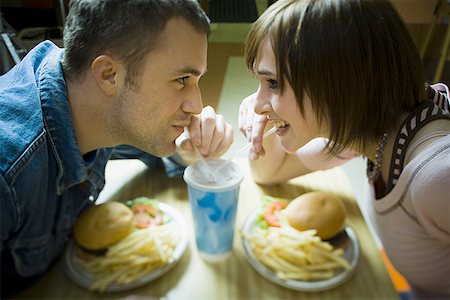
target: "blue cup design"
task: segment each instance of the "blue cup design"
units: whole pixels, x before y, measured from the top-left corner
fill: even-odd
[[[187,168],[185,172],[184,178],[188,185],[188,193],[194,224],[197,249],[203,258],[212,262],[224,260],[232,252],[238,201],[239,191],[239,187],[243,177],[242,173],[235,163],[227,162],[230,164],[228,172],[232,174],[224,182],[216,183],[209,183],[201,182],[198,175],[199,170],[194,165]],[[208,161],[214,171],[214,166],[221,166],[221,160]]]
[[[195,188],[189,187],[188,191],[195,228],[196,241],[198,250],[207,254],[213,255],[226,253],[232,250],[234,234],[234,227],[236,216],[239,188],[223,192],[207,192],[199,190]]]

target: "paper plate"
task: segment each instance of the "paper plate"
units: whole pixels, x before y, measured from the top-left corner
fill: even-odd
[[[105,292],[115,292],[128,290],[143,285],[160,277],[170,270],[181,258],[187,247],[189,240],[187,229],[187,225],[183,216],[173,207],[161,202],[159,204],[159,209],[171,217],[172,221],[176,222],[178,228],[181,236],[179,242],[175,248],[173,254],[173,260],[161,267],[155,269],[139,279],[124,285],[114,284],[109,285],[105,290]],[[72,239],[65,250],[63,264],[64,270],[68,277],[77,284],[87,289],[89,289],[94,281],[94,277],[93,274],[86,270],[81,264],[77,262],[76,253],[76,245]]]
[[[246,219],[242,227],[242,244],[248,261],[253,268],[265,278],[279,285],[290,289],[302,291],[323,291],[333,288],[342,284],[350,278],[356,272],[360,257],[360,245],[356,234],[350,226],[346,226],[342,232],[336,237],[329,241],[335,248],[341,248],[344,250],[343,257],[350,263],[351,267],[348,271],[343,269],[337,270],[334,276],[328,279],[304,281],[298,280],[285,280],[278,277],[276,273],[261,263],[254,254],[249,243],[244,237],[244,236],[252,233],[255,227],[255,222],[258,215],[258,210],[256,210]]]

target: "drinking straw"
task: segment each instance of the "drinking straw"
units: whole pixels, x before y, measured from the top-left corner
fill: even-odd
[[[232,157],[227,160],[232,160],[240,155],[244,153],[252,147],[252,143],[250,142],[249,142],[239,150],[231,156]],[[264,133],[263,138],[264,139],[274,133],[277,129],[277,127],[272,127],[271,129]]]

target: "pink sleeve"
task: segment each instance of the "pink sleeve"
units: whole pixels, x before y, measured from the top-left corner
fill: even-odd
[[[335,156],[329,157],[324,150],[329,139],[323,138],[316,138],[311,141],[297,151],[296,154],[299,159],[304,165],[304,166],[313,171],[327,169],[332,168],[338,165],[342,164],[355,157],[359,156],[358,154],[352,151],[348,150],[342,152]]]
[[[431,85],[431,87],[438,91],[446,94],[447,98],[450,98],[450,94],[449,89],[444,83],[438,83]]]

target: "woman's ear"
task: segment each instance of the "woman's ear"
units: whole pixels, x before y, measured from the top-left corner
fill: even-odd
[[[94,59],[91,65],[91,70],[96,81],[98,86],[102,89],[105,94],[109,96],[113,95],[119,90],[121,83],[122,73],[124,70],[122,66],[119,62],[108,55],[100,55]]]

